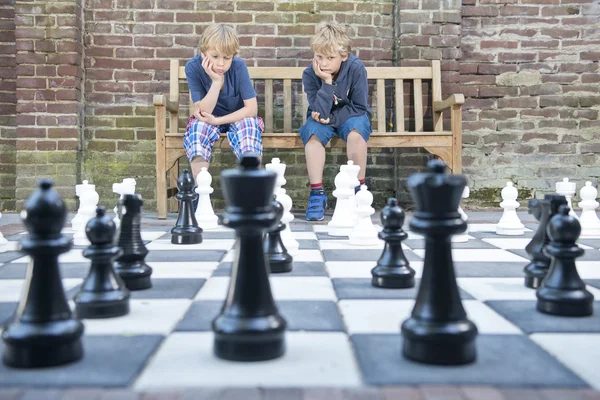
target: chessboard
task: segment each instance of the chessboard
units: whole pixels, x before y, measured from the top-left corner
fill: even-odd
[[[367,247],[350,246],[348,238],[328,236],[326,222],[309,223],[296,219],[290,226],[300,245],[291,273],[270,275],[274,298],[288,325],[285,355],[279,359],[251,363],[224,361],[213,356],[211,322],[218,313],[226,296],[235,248],[234,232],[223,227],[203,233],[203,243],[195,245],[173,245],[170,241],[170,226],[142,223],[142,237],[149,251],[146,261],[153,268],[152,289],[131,292],[130,313],[123,317],[99,320],[85,320],[84,355],[82,360],[65,366],[26,370],[9,368],[0,363],[0,387],[119,387],[143,391],[156,389],[219,386],[300,387],[354,387],[412,385],[489,385],[499,387],[574,388],[600,388],[600,371],[596,366],[600,353],[600,238],[582,239],[577,242],[586,252],[577,262],[579,273],[596,299],[594,316],[579,318],[550,316],[536,311],[535,291],[524,286],[523,268],[528,262],[525,248],[538,226],[527,222],[524,236],[496,236],[493,223],[478,222],[477,213],[469,213],[469,241],[453,244],[453,256],[458,283],[465,310],[478,329],[476,363],[460,366],[432,366],[409,361],[402,356],[400,325],[410,314],[414,304],[423,267],[424,238],[411,232],[403,244],[405,254],[416,274],[416,287],[409,289],[381,289],[371,285],[371,272],[385,244]],[[9,243],[0,254],[0,324],[9,320],[17,305],[25,282],[28,258],[16,249],[24,233],[7,236]],[[89,261],[81,255],[83,247],[76,247],[60,257],[60,268],[67,297],[72,300],[89,269]],[[64,235],[73,234],[65,227]]]

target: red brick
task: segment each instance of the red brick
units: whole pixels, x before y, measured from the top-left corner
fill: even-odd
[[[213,22],[213,15],[209,13],[190,13],[176,12],[176,22],[190,22],[194,23],[203,22]]]
[[[48,128],[48,138],[78,138],[79,133],[78,128],[71,128],[61,127],[59,128]]]
[[[38,101],[56,101],[56,92],[53,88],[48,90],[39,90],[35,92],[35,97],[34,99]]]
[[[136,21],[141,22],[174,22],[174,12],[151,12],[141,11],[136,13]]]
[[[57,141],[57,149],[60,150],[79,150],[79,141],[75,140],[65,141],[58,140],[60,141]]]
[[[502,48],[515,49],[519,46],[517,41],[497,40],[481,40],[480,45],[481,49],[490,48]]]
[[[170,64],[170,60],[139,60],[133,62],[133,69],[143,70],[147,69],[156,70],[165,69],[169,69]]]
[[[15,119],[18,126],[33,125],[35,125],[36,117],[37,116],[22,114],[18,114]]]
[[[56,93],[56,99],[59,100],[75,100],[79,101],[81,98],[81,92],[78,90],[58,90]]]
[[[69,103],[61,102],[63,103],[49,104],[47,106],[47,111],[48,113],[57,114],[74,114],[78,113],[78,103]]]
[[[168,47],[173,45],[173,37],[161,37],[156,36],[152,37],[134,37],[134,46],[151,47]]]
[[[579,7],[575,6],[563,6],[561,7],[554,6],[550,7],[542,7],[542,16],[560,16],[575,15],[579,15],[580,11]]]
[[[17,131],[16,133],[18,138],[45,138],[46,136],[46,128],[34,127],[17,127]]]
[[[20,53],[16,54],[16,60],[17,64],[45,64],[47,57],[45,54],[25,53]]]
[[[579,78],[579,75],[573,74],[543,74],[542,77],[542,83],[552,83],[571,84],[577,82]]]
[[[510,62],[529,61],[533,61],[537,58],[535,53],[520,53],[514,52],[516,53],[500,53],[498,56],[498,61],[503,62]]]
[[[533,6],[519,6],[507,5],[501,9],[501,14],[504,16],[538,16],[540,11],[539,7]]]
[[[16,150],[23,150],[27,151],[32,150],[36,150],[36,141],[32,140],[18,140],[16,143]],[[17,130],[19,129],[18,127]]]
[[[132,46],[133,42],[133,38],[130,36],[105,35],[104,35],[95,35],[93,37],[94,45],[103,46]]]
[[[568,38],[579,38],[579,30],[566,29],[554,28],[542,28],[540,31],[543,36],[549,36],[553,38],[561,39]]]
[[[92,61],[92,65],[96,68],[101,68],[122,69],[131,69],[132,65],[132,61],[128,60],[109,58],[94,58]]]
[[[39,151],[45,151],[56,150],[57,146],[56,141],[42,141],[40,140],[36,142],[36,149]]]
[[[121,8],[142,9],[149,9],[153,8],[152,0],[116,0],[116,7],[120,9]],[[109,3],[108,7],[100,7],[103,8],[111,8],[111,4]]]
[[[583,60],[596,61],[600,61],[600,52],[581,52],[580,55],[580,59]]]

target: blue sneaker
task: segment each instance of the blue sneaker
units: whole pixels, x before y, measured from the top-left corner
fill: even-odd
[[[306,217],[307,221],[322,221],[324,218],[325,210],[327,206],[327,197],[326,193],[322,190],[310,191],[310,195],[306,212]]]

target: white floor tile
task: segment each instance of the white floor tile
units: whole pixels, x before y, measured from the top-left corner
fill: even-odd
[[[153,270],[152,274],[152,278],[179,278],[184,279],[201,278],[208,279],[214,270],[218,266],[218,262],[152,262],[151,266]]]
[[[372,278],[371,270],[376,266],[376,261],[372,262],[366,261],[368,262],[326,262],[325,265],[329,275],[332,278]],[[415,277],[421,277],[423,266],[423,262],[419,261],[410,262],[410,266],[415,272]]]
[[[298,250],[298,254],[294,255],[294,261],[301,262],[322,262],[323,260],[322,255],[320,250]],[[234,261],[235,257],[235,249],[231,249],[226,255],[222,262],[230,262]]]
[[[150,243],[146,246],[148,250],[220,250],[231,250],[236,240],[232,239],[213,239],[203,240],[200,244],[182,245],[172,244],[170,240],[157,240]]]
[[[286,352],[282,357],[273,360],[248,363],[222,360],[213,355],[213,332],[201,333],[175,333],[168,337],[155,356],[135,384],[135,390],[145,390],[151,388],[164,388],[165,382],[171,387],[176,388],[202,386],[230,386],[291,387],[340,386],[352,387],[361,385],[361,379],[347,336],[341,333],[286,332]]]
[[[576,261],[577,269],[579,274],[582,279],[600,279],[600,261]]]
[[[322,250],[332,250],[336,249],[347,250],[360,250],[377,249],[382,250],[385,243],[381,240],[378,241],[376,245],[363,246],[359,246],[351,245],[349,240],[324,240],[319,242],[319,245]],[[405,246],[402,247],[406,248]]]
[[[504,250],[498,249],[452,249],[453,262],[484,262],[492,260],[498,262],[523,262],[526,264],[529,260]],[[416,249],[412,252],[423,258],[425,253],[425,249]]]
[[[317,240],[316,234],[313,232],[296,232],[292,231],[292,236],[293,234],[294,239],[299,240]]]
[[[497,247],[501,249],[523,249],[531,242],[531,238],[485,238],[481,240]]]
[[[559,360],[596,390],[600,389],[600,369],[598,369],[598,361],[600,358],[600,334],[532,334],[530,338]]]
[[[157,334],[167,335],[174,329],[176,325],[183,317],[185,313],[192,304],[192,300],[184,299],[148,299],[142,300],[132,299],[130,302],[130,313],[122,317],[103,319],[87,319],[83,320],[85,327],[85,335],[108,335],[113,334],[124,335]]]
[[[0,302],[19,302],[23,289],[24,283],[27,281],[23,279],[2,279],[0,282]],[[63,287],[65,292],[78,285],[82,283],[84,279],[62,279]]]
[[[474,224],[469,223],[468,226],[469,232],[491,232],[495,233],[496,231],[496,224],[488,224],[472,223]],[[523,229],[527,232],[527,231],[531,231],[531,229],[527,228]]]
[[[286,277],[270,276],[272,294],[275,300],[337,300],[330,278],[325,277],[304,277],[292,276]],[[228,292],[230,277],[211,277],[202,287],[196,297],[196,300],[224,300]]]
[[[16,251],[18,247],[19,243],[18,241],[7,241],[4,245],[0,245],[0,253],[6,252],[9,251]]]

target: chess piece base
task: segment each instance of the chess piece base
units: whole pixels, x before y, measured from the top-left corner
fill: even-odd
[[[415,286],[415,280],[414,278],[415,272],[411,269],[407,267],[393,267],[393,268],[382,266],[377,266],[371,271],[372,275],[372,285],[376,287],[387,288],[410,288]]]
[[[183,229],[173,228],[172,232],[171,241],[172,244],[186,245],[191,244],[197,244],[202,243],[202,230],[192,227],[189,229]]]
[[[62,321],[51,321],[43,323],[28,323],[20,322],[7,328],[3,334],[4,344],[3,362],[10,367],[21,368],[41,368],[67,364],[83,358],[83,347],[80,338],[84,330],[83,325],[80,321],[72,320],[64,320]]]
[[[594,298],[591,293],[584,289],[569,291],[566,299],[564,291],[546,287],[541,287],[536,294],[538,299],[537,304],[537,310],[543,313],[562,316],[575,317],[581,317],[588,316],[593,314],[593,306]]]
[[[269,258],[270,273],[284,273],[292,271],[293,267],[293,258],[289,255],[279,254],[274,257]]]
[[[145,264],[123,267],[119,264],[115,264],[115,270],[120,276],[129,290],[140,290],[147,289],[152,287],[151,278],[152,270],[149,266]]]
[[[496,229],[496,234],[500,235],[513,236],[517,236],[524,235],[524,227],[522,228],[515,229],[505,228],[497,226]]]
[[[238,325],[240,321],[246,326],[231,326],[233,321],[223,316],[217,317],[213,323],[214,339],[214,345],[213,350],[216,356],[223,359],[234,361],[263,361],[277,358],[283,355],[285,351],[285,323],[280,316],[269,316],[253,318],[246,320],[236,320],[233,325]]]
[[[524,268],[525,276],[525,285],[526,287],[535,289],[539,288],[549,269],[544,264],[530,263]]]
[[[402,325],[403,345],[403,355],[410,360],[427,364],[442,365],[459,365],[471,363],[476,360],[476,352],[475,339],[477,335],[477,329],[473,323],[467,320],[457,321],[446,323],[429,323],[412,318],[408,318]]]
[[[111,318],[126,315],[130,312],[128,297],[123,299],[115,301],[106,301],[98,300],[94,302],[76,302],[76,313],[79,319],[96,319]]]

